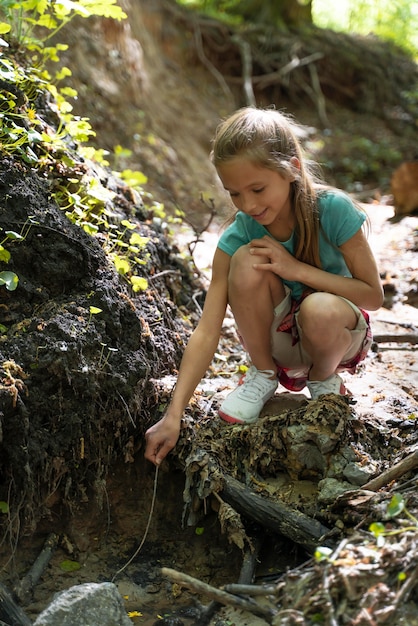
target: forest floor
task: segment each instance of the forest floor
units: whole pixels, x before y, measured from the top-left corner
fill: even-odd
[[[31,618],[35,618],[51,600],[55,593],[76,584],[112,580],[138,548],[150,518],[148,535],[137,557],[115,579],[133,623],[148,626],[155,624],[176,626],[196,624],[197,610],[193,608],[197,597],[204,603],[209,600],[164,579],[160,567],[169,567],[188,574],[215,587],[236,582],[241,565],[241,552],[222,535],[216,513],[207,510],[196,526],[182,527],[184,475],[166,462],[161,469],[156,494],[155,508],[151,511],[154,469],[143,461],[141,450],[132,465],[116,467],[108,480],[107,530],[104,537],[97,534],[97,520],[90,518],[87,510],[82,519],[74,519],[70,530],[71,538],[65,538],[54,553],[48,568],[35,588],[32,600],[25,609]],[[356,401],[355,411],[358,418],[378,422],[386,434],[388,447],[397,436],[405,422],[411,423],[412,432],[416,432],[418,416],[418,364],[416,339],[418,326],[417,292],[418,276],[418,217],[407,217],[394,222],[392,206],[365,205],[371,222],[370,240],[384,279],[386,297],[384,306],[372,314],[373,329],[379,339],[356,375],[344,378]],[[245,356],[235,339],[231,320],[227,320],[223,337],[208,378],[202,381],[201,389],[207,394],[210,388],[221,397],[235,385],[237,365],[245,362]],[[284,538],[272,534],[261,552],[255,575],[255,581],[273,580],[289,568],[299,567],[307,557],[302,550]],[[15,575],[23,576],[41,549],[46,537],[41,528],[30,540],[22,540],[13,557]],[[268,623],[263,619],[230,607],[221,611],[210,623],[246,626]],[[213,231],[203,235],[195,251],[195,260],[198,267],[208,275],[217,233]],[[418,613],[407,613],[406,621],[396,622],[411,625],[418,623]],[[392,452],[396,458],[402,458],[402,446],[409,447],[407,438],[400,448]],[[189,238],[185,231],[178,235],[180,245]]]

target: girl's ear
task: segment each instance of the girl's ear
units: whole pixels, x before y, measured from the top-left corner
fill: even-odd
[[[300,170],[301,166],[301,164],[298,158],[296,157],[291,157],[290,162],[294,168],[295,167],[298,170]]]

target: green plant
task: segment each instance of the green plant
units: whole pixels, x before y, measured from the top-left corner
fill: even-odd
[[[11,256],[10,251],[3,245],[7,242],[21,242],[26,238],[32,225],[36,223],[31,216],[23,226],[20,234],[14,231],[5,231],[5,236],[1,242],[0,240],[0,262],[9,263]],[[17,288],[19,280],[17,275],[13,272],[9,271],[0,271],[0,285],[5,285],[9,291],[13,291]]]
[[[5,17],[7,22],[0,22],[0,34],[6,36],[10,45],[25,47],[33,63],[24,67],[0,49],[0,81],[4,87],[0,94],[0,155],[12,156],[38,168],[51,182],[51,195],[70,221],[92,236],[99,235],[104,250],[113,261],[117,270],[130,284],[134,293],[148,288],[147,280],[137,274],[137,267],[145,265],[149,257],[146,251],[147,239],[134,232],[136,226],[125,220],[120,226],[114,225],[110,207],[115,195],[95,178],[88,176],[78,154],[105,166],[110,164],[104,158],[106,152],[84,145],[95,133],[87,119],[74,116],[68,98],[77,96],[75,90],[57,85],[65,78],[71,75],[71,71],[64,66],[53,77],[45,67],[45,61],[59,61],[59,53],[67,47],[59,42],[53,46],[45,45],[66,24],[74,17],[104,16],[120,20],[127,16],[116,4],[116,0],[19,0],[0,0],[0,18]],[[56,122],[53,126],[37,113],[38,98],[48,91],[53,97]],[[130,187],[140,191],[147,180],[144,174],[127,169],[117,175]],[[2,273],[2,283],[11,291],[18,283],[10,273]],[[117,145],[115,149],[115,160],[128,156],[130,152]],[[162,205],[154,204],[153,213],[165,214]],[[69,146],[77,144],[77,156]],[[0,253],[7,257],[4,246]]]
[[[386,514],[389,519],[397,518],[402,512],[413,524],[403,524],[398,528],[387,527],[386,525],[381,522],[375,522],[370,525],[369,529],[376,538],[379,546],[383,545],[386,537],[401,534],[408,531],[413,531],[418,532],[418,519],[416,518],[408,511],[404,497],[400,494],[394,494],[388,505]]]
[[[0,0],[0,13],[7,22],[0,24],[1,32],[5,34],[11,33],[19,44],[39,52],[44,56],[45,54],[52,55],[51,50],[45,46],[45,43],[55,36],[58,32],[76,16],[87,18],[93,16],[101,16],[118,20],[126,18],[126,13],[116,4],[116,0]]]

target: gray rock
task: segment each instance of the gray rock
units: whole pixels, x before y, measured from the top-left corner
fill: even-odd
[[[74,586],[58,594],[51,603],[38,617],[33,626],[132,626],[132,622],[128,617],[123,604],[123,600],[114,583],[106,582],[104,583],[88,583]]]
[[[344,477],[351,483],[358,486],[365,485],[363,484],[367,483],[371,476],[371,472],[369,467],[362,467],[355,463],[351,462],[346,465],[343,471]]]
[[[337,497],[346,492],[355,489],[355,486],[347,482],[343,481],[339,481],[333,478],[327,478],[319,481],[318,486],[319,491],[318,496],[318,502],[322,504],[326,504],[333,503]]]

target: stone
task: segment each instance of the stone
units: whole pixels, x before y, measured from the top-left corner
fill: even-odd
[[[74,586],[56,595],[52,602],[38,617],[33,626],[132,626],[132,622],[128,617],[124,607],[123,600],[114,583],[106,582],[104,583],[87,583]]]

